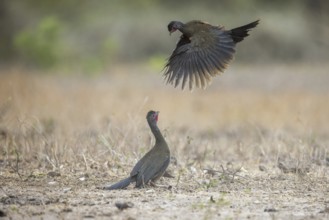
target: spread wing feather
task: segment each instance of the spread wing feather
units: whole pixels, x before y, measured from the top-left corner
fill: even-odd
[[[235,52],[235,44],[229,32],[220,27],[216,27],[212,26],[206,36],[205,33],[195,34],[192,38],[182,35],[175,49],[169,58],[165,68],[164,76],[168,84],[173,84],[176,88],[180,83],[183,90],[188,85],[191,91],[195,86],[204,89],[211,81],[212,77],[219,74],[224,71],[229,62],[232,60]]]

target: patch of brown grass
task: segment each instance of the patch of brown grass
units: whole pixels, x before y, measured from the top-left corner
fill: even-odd
[[[261,86],[249,85],[236,76],[236,80],[229,78],[229,83],[222,85],[214,84],[224,79],[216,78],[213,85],[206,91],[183,92],[162,84],[160,76],[147,73],[147,68],[129,68],[114,69],[112,75],[89,78],[78,76],[46,76],[14,70],[2,73],[0,77],[0,107],[3,150],[2,156],[7,157],[15,147],[21,153],[21,157],[34,161],[43,161],[54,168],[59,168],[62,161],[87,163],[86,157],[90,157],[91,163],[102,163],[108,158],[114,166],[113,158],[122,159],[122,155],[130,155],[136,159],[152,146],[152,139],[144,116],[149,109],[160,110],[160,126],[177,157],[183,157],[193,160],[201,157],[203,162],[211,161],[220,163],[221,160],[237,160],[246,159],[254,161],[277,158],[278,154],[287,153],[297,155],[305,153],[309,156],[316,154],[321,159],[326,158],[326,147],[328,143],[329,122],[329,93],[316,91],[317,85],[313,85],[314,89],[310,88],[289,88],[289,84],[272,90]],[[307,73],[295,73],[296,81],[300,75],[303,81]],[[316,77],[328,80],[327,76],[319,73]],[[290,77],[294,68],[285,67]],[[281,71],[281,76],[284,82],[286,73]],[[265,80],[258,79],[258,85],[262,85]]]

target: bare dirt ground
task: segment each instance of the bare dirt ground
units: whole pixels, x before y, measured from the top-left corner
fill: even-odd
[[[328,68],[321,68],[317,65],[274,65],[253,67],[233,66],[220,77],[215,78],[214,83],[206,90],[197,90],[192,93],[175,89],[162,83],[161,75],[141,66],[129,66],[110,69],[111,74],[90,77],[37,74],[16,69],[2,71],[0,75],[0,216],[5,219],[232,219],[328,219],[329,215],[329,79]],[[168,142],[173,158],[168,170],[175,178],[161,178],[157,187],[134,189],[132,185],[127,190],[105,191],[100,187],[126,177],[137,160],[155,144],[145,119],[146,112],[151,109],[160,111],[159,126]],[[123,210],[118,209],[114,203],[126,203],[129,207]]]

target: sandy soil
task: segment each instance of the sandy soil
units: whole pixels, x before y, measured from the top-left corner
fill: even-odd
[[[108,178],[101,172],[92,170],[79,175],[68,175],[62,174],[56,177],[51,177],[50,174],[38,173],[30,176],[26,179],[20,179],[13,173],[1,176],[1,209],[8,218],[19,219],[29,218],[36,219],[80,218],[143,219],[211,219],[222,218],[239,219],[243,218],[260,219],[288,219],[327,219],[329,215],[329,196],[328,179],[325,175],[324,171],[306,175],[286,174],[277,169],[273,171],[258,171],[256,167],[252,172],[246,170],[239,172],[242,177],[223,177],[223,175],[212,176],[206,175],[202,179],[193,177],[193,173],[188,174],[177,183],[177,178],[173,179],[162,178],[161,186],[142,189],[129,188],[125,190],[105,191],[97,188],[110,179],[115,182],[116,178]],[[118,202],[125,202],[132,203],[132,207],[120,211],[114,204]]]

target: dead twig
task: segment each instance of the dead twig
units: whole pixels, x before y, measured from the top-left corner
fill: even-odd
[[[225,169],[223,165],[221,165],[221,169],[223,170],[219,171],[221,170],[207,169],[203,169],[203,170],[208,172],[209,173],[213,174],[215,173],[219,173],[223,175],[221,176],[228,177],[227,179],[231,179],[231,181],[234,181],[236,177],[238,177],[246,179],[248,178],[245,177],[237,174],[241,171],[242,167],[233,170]]]
[[[16,160],[15,167],[12,166],[12,168],[14,171],[14,172],[18,174],[18,175],[21,180],[23,179],[22,176],[19,171],[19,154],[17,149],[15,149]]]

